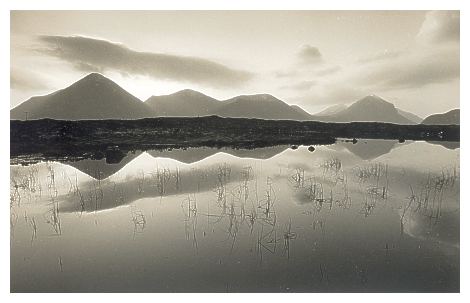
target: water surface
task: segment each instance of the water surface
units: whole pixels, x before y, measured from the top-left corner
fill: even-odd
[[[214,149],[204,148],[130,153],[119,164],[106,164],[106,160],[86,160],[65,163],[43,162],[27,166],[11,165],[11,291],[16,292],[263,292],[395,292],[455,292],[459,290],[459,158],[459,146],[432,143],[362,140],[357,143],[342,142],[329,146],[316,146],[313,152],[302,146],[296,149],[285,146],[250,150]]]

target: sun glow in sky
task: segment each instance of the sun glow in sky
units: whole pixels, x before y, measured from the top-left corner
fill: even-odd
[[[143,101],[153,95],[169,94],[182,89],[190,88],[219,99],[227,99],[240,94],[269,93],[291,104],[297,104],[312,113],[335,104],[349,104],[369,94],[377,94],[404,110],[423,116],[459,107],[460,71],[460,17],[457,11],[243,11],[18,11],[12,11],[11,16],[11,108],[34,95],[43,95],[68,86],[90,72],[100,72]]]

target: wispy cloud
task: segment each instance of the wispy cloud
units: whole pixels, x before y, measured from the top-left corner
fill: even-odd
[[[41,77],[37,75],[31,71],[26,71],[18,68],[14,68],[10,70],[10,87],[11,89],[27,91],[40,90],[44,89],[48,87]]]
[[[413,53],[395,60],[391,60],[374,66],[355,77],[360,84],[374,87],[377,89],[386,89],[384,90],[395,89],[418,88],[431,84],[448,82],[460,78],[460,67],[459,50],[452,48],[450,49],[418,50]]]
[[[180,81],[206,85],[214,87],[230,87],[240,85],[250,80],[253,76],[250,72],[234,69],[216,62],[202,58],[159,53],[135,51],[122,44],[115,43],[105,40],[79,36],[53,36],[48,35],[38,37],[44,47],[36,49],[41,53],[49,55],[71,63],[77,70],[96,71],[114,70],[126,74],[145,75],[156,79]]]
[[[279,87],[282,89],[287,89],[297,91],[307,91],[309,90],[317,84],[317,82],[315,81],[310,81],[306,80],[308,81],[303,81],[296,83],[292,85],[286,85]]]
[[[392,59],[396,59],[404,54],[404,52],[400,51],[392,51],[386,50],[386,51],[378,53],[368,57],[361,58],[356,62],[366,64],[370,63],[374,63],[380,61],[384,61]]]
[[[419,32],[417,37],[420,42],[429,43],[433,43],[460,42],[460,11],[432,11],[427,13],[425,19]]]

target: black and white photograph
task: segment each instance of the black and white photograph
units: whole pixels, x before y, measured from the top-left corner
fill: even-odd
[[[9,9],[9,114],[9,155],[9,170],[2,182],[9,178],[9,240],[9,267],[10,293],[20,293],[461,293],[460,176],[460,10],[390,9],[379,10],[251,9],[114,10],[111,5],[107,10]]]

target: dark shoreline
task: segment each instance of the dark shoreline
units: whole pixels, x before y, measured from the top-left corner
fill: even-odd
[[[338,123],[330,123],[310,121],[272,120],[237,118],[223,118],[215,116],[194,118],[153,118],[134,120],[89,120],[69,121],[46,119],[26,121],[10,120],[10,158],[18,158],[33,155],[47,159],[62,158],[79,159],[83,158],[98,159],[106,158],[110,163],[119,161],[128,151],[158,149],[200,147],[225,147],[245,149],[283,145],[320,145],[335,144],[336,138],[363,139],[389,139],[402,141],[408,140],[443,141],[460,142],[460,125],[400,125],[388,123],[366,122]]]

